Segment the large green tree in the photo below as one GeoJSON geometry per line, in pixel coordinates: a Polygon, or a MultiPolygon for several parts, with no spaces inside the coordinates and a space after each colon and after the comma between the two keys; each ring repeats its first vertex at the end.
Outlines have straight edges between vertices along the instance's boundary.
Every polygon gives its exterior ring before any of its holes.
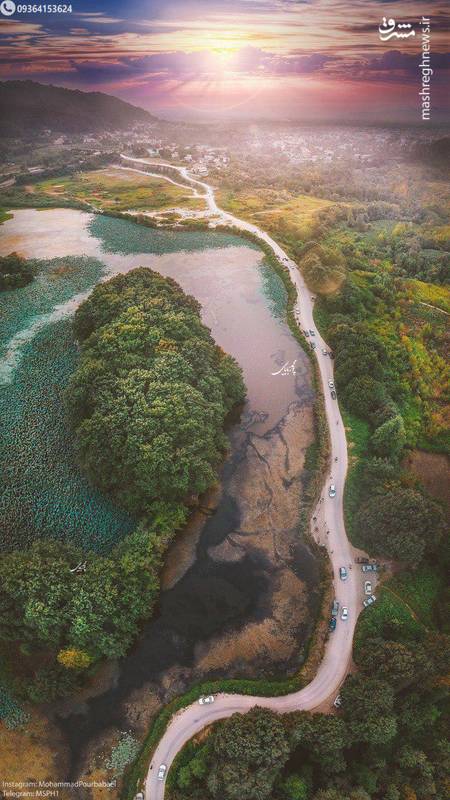
{"type": "Polygon", "coordinates": [[[442,510],[438,504],[414,489],[398,487],[386,492],[381,503],[378,496],[373,496],[361,506],[356,517],[356,525],[368,550],[375,555],[380,555],[414,564],[420,562],[426,551],[434,552],[444,532],[445,522],[442,510]]]}
{"type": "Polygon", "coordinates": [[[247,714],[235,714],[220,725],[213,736],[213,761],[207,783],[211,796],[220,800],[265,800],[270,797],[276,780],[289,756],[289,747],[288,738],[281,718],[269,711],[261,708],[255,708],[247,714]]]}

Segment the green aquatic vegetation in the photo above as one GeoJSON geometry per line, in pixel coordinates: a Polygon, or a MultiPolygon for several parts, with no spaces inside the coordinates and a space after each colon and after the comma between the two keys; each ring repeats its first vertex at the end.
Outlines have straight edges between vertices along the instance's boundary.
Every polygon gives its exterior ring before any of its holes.
{"type": "Polygon", "coordinates": [[[11,385],[0,386],[0,411],[3,421],[3,429],[0,455],[3,477],[0,506],[3,529],[0,540],[0,550],[27,546],[37,538],[50,537],[73,543],[83,548],[106,552],[134,528],[134,520],[90,484],[82,473],[77,463],[74,439],[63,403],[62,395],[77,362],[77,351],[69,319],[44,327],[24,348],[22,360],[16,368],[11,385]]]}
{"type": "Polygon", "coordinates": [[[282,280],[274,271],[266,260],[263,260],[260,270],[262,281],[262,291],[268,302],[269,307],[272,314],[275,318],[284,320],[286,315],[287,293],[282,280]]]}
{"type": "Polygon", "coordinates": [[[30,717],[4,686],[0,684],[0,721],[9,729],[14,729],[26,724],[30,717]]]}
{"type": "Polygon", "coordinates": [[[88,290],[99,281],[106,266],[96,259],[79,256],[68,256],[68,257],[45,260],[29,259],[27,263],[36,276],[33,282],[24,287],[19,291],[13,290],[0,293],[0,348],[3,349],[10,338],[37,321],[44,315],[49,314],[58,306],[67,302],[75,296],[88,290]]]}
{"type": "Polygon", "coordinates": [[[108,770],[112,770],[114,775],[118,776],[122,775],[127,765],[135,759],[139,751],[139,742],[128,732],[123,732],[119,741],[115,747],[112,750],[110,758],[107,760],[105,765],[108,770]]]}
{"type": "MultiPolygon", "coordinates": [[[[152,253],[157,254],[177,252],[181,250],[189,252],[214,247],[214,249],[225,247],[242,247],[243,243],[242,238],[228,233],[205,231],[175,231],[147,228],[143,225],[133,224],[126,220],[100,215],[96,215],[89,224],[89,228],[91,235],[101,240],[104,250],[110,252],[126,254],[135,253],[152,253]]],[[[245,246],[253,247],[246,242],[245,246]]],[[[256,244],[253,249],[259,249],[256,244]]]]}

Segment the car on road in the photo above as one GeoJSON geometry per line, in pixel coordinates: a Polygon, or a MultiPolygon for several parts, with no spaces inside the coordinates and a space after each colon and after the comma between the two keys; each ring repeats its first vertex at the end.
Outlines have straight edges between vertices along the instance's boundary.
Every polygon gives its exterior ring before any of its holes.
{"type": "Polygon", "coordinates": [[[333,352],[331,351],[329,351],[329,356],[333,361],[335,357],[333,352]]]}
{"type": "Polygon", "coordinates": [[[163,781],[165,777],[167,769],[167,765],[165,764],[161,764],[158,770],[158,780],[163,781]]]}
{"type": "Polygon", "coordinates": [[[333,389],[331,392],[331,398],[335,400],[337,396],[335,391],[333,389]]]}
{"type": "Polygon", "coordinates": [[[331,484],[329,488],[329,494],[330,498],[334,498],[336,495],[336,488],[334,484],[331,484]]]}
{"type": "Polygon", "coordinates": [[[341,620],[347,620],[349,615],[348,608],[344,606],[343,606],[341,610],[341,620]]]}
{"type": "Polygon", "coordinates": [[[364,564],[362,567],[362,571],[364,572],[368,572],[375,571],[373,572],[379,571],[379,567],[380,568],[378,564],[374,563],[375,564],[364,564]]]}
{"type": "Polygon", "coordinates": [[[335,387],[334,381],[331,379],[328,380],[328,385],[330,389],[334,389],[335,387]]]}
{"type": "Polygon", "coordinates": [[[315,331],[311,329],[309,329],[309,332],[311,336],[315,336],[315,331]]]}
{"type": "Polygon", "coordinates": [[[366,595],[371,595],[372,593],[372,585],[371,581],[366,580],[364,584],[364,591],[366,595]]]}
{"type": "Polygon", "coordinates": [[[336,708],[340,708],[342,705],[342,699],[340,695],[341,694],[338,694],[335,699],[333,704],[336,708]]]}
{"type": "Polygon", "coordinates": [[[311,342],[311,347],[314,351],[316,348],[316,344],[315,342],[311,342]]]}
{"type": "Polygon", "coordinates": [[[329,631],[333,632],[336,628],[336,624],[337,624],[335,616],[329,619],[329,631]]]}
{"type": "Polygon", "coordinates": [[[340,579],[344,581],[347,580],[348,576],[347,569],[343,566],[339,568],[339,573],[340,579]]]}
{"type": "Polygon", "coordinates": [[[207,705],[213,703],[214,703],[215,699],[213,695],[209,695],[207,696],[201,696],[198,700],[199,705],[207,705]]]}
{"type": "Polygon", "coordinates": [[[332,612],[331,610],[332,617],[336,617],[338,616],[339,606],[339,602],[336,598],[333,602],[332,607],[332,612]]]}
{"type": "Polygon", "coordinates": [[[366,598],[363,602],[363,606],[366,607],[370,606],[371,605],[376,602],[376,597],[375,595],[371,595],[371,596],[366,598]]]}
{"type": "Polygon", "coordinates": [[[305,337],[309,337],[309,331],[305,329],[304,332],[305,337]]]}
{"type": "Polygon", "coordinates": [[[322,348],[322,353],[324,356],[328,356],[328,351],[326,349],[322,348]]]}

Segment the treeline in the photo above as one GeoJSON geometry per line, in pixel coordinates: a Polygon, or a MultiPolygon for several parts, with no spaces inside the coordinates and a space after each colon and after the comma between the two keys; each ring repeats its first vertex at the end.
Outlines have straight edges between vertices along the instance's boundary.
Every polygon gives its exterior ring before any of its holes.
{"type": "Polygon", "coordinates": [[[23,287],[30,283],[34,277],[34,273],[32,268],[28,261],[14,252],[6,256],[0,257],[0,291],[5,291],[23,287]]]}
{"type": "Polygon", "coordinates": [[[105,659],[124,656],[144,620],[151,615],[159,590],[158,576],[165,551],[175,531],[185,523],[189,505],[217,479],[217,470],[227,443],[223,429],[228,411],[246,395],[241,370],[233,359],[216,346],[207,328],[200,322],[200,305],[173,281],[147,269],[137,269],[99,285],[75,313],[74,328],[81,345],[80,361],[67,390],[67,402],[77,433],[81,461],[92,481],[140,519],[138,527],[106,556],[83,552],[73,545],[47,540],[36,542],[29,549],[0,556],[0,654],[3,658],[0,676],[17,695],[42,703],[70,692],[105,659]]]}
{"type": "Polygon", "coordinates": [[[38,703],[50,701],[70,693],[98,667],[99,660],[123,657],[139,630],[141,622],[151,615],[159,590],[159,573],[163,556],[173,534],[185,521],[184,509],[168,506],[154,507],[151,520],[141,522],[136,531],[129,535],[105,557],[85,552],[72,545],[50,540],[40,540],[24,551],[15,551],[0,556],[0,653],[3,659],[0,675],[15,695],[38,703]]]}
{"type": "Polygon", "coordinates": [[[442,507],[425,494],[420,485],[400,467],[404,449],[412,434],[406,428],[401,408],[412,388],[405,378],[409,364],[403,360],[402,348],[392,347],[388,350],[383,339],[369,324],[370,315],[375,313],[379,296],[388,295],[395,298],[395,288],[388,276],[380,276],[371,287],[360,286],[348,279],[341,292],[333,297],[320,299],[321,308],[326,310],[326,337],[335,352],[335,378],[340,400],[348,411],[368,424],[368,436],[357,468],[356,483],[356,497],[351,510],[355,516],[349,520],[356,542],[373,554],[417,565],[425,557],[435,554],[445,531],[445,521],[442,507]]]}

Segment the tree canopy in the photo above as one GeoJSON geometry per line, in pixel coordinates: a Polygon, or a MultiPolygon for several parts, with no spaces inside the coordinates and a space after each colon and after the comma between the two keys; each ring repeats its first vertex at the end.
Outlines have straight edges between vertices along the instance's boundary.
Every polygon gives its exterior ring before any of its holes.
{"type": "Polygon", "coordinates": [[[76,430],[81,463],[92,480],[103,490],[114,493],[115,498],[133,513],[146,513],[157,498],[172,502],[182,502],[206,490],[214,481],[226,442],[223,432],[224,421],[232,406],[243,400],[245,392],[241,371],[235,361],[216,346],[208,330],[200,321],[198,302],[184,294],[175,282],[147,269],[138,269],[97,286],[75,315],[75,330],[82,343],[80,362],[68,389],[67,399],[76,430]]]}

